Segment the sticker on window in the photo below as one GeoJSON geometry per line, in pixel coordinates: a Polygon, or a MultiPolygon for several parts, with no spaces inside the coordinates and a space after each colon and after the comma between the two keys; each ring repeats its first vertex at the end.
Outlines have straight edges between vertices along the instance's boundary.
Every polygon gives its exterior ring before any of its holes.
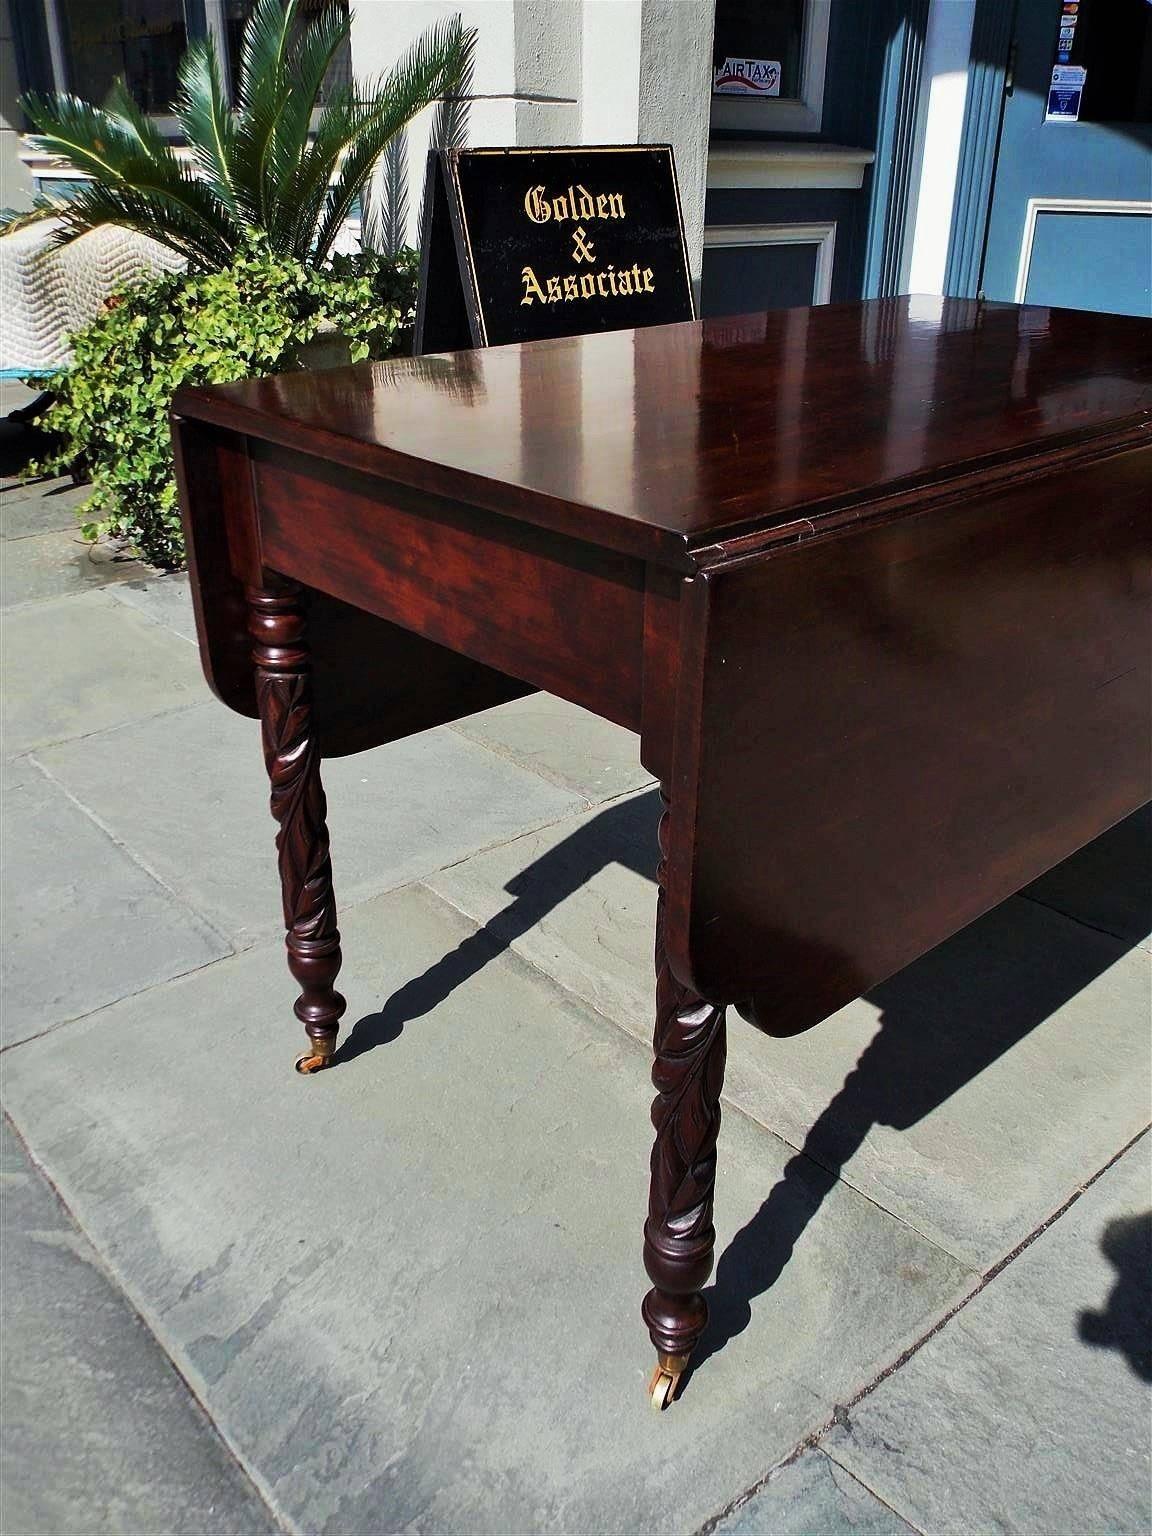
{"type": "Polygon", "coordinates": [[[1045,122],[1076,122],[1079,117],[1083,90],[1086,77],[1086,69],[1080,66],[1058,65],[1052,69],[1051,81],[1045,117],[1045,122]]]}
{"type": "Polygon", "coordinates": [[[755,96],[780,96],[781,62],[777,60],[726,58],[721,66],[714,69],[713,94],[755,96]]]}

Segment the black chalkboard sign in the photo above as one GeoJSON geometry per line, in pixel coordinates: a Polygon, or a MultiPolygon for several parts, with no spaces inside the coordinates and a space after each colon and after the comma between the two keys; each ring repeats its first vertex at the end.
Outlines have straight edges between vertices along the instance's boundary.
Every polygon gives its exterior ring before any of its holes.
{"type": "Polygon", "coordinates": [[[423,205],[421,282],[416,325],[417,354],[651,325],[695,318],[672,151],[669,145],[431,151],[423,205]]]}

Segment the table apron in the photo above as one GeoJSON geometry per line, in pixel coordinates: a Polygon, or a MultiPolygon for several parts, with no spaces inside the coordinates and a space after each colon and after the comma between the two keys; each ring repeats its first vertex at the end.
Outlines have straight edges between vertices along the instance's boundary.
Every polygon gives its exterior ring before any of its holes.
{"type": "Polygon", "coordinates": [[[631,729],[640,730],[644,631],[645,567],[642,561],[485,511],[364,475],[318,458],[254,441],[251,453],[260,542],[264,565],[536,687],[544,688],[631,729]]]}

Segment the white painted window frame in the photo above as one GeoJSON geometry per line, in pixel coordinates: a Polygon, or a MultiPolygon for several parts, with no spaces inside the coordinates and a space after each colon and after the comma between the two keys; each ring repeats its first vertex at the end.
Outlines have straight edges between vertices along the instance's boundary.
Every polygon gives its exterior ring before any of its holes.
{"type": "Polygon", "coordinates": [[[801,82],[799,96],[791,98],[750,99],[745,97],[713,96],[711,106],[711,128],[755,132],[813,133],[821,131],[825,83],[831,0],[806,0],[801,56],[801,82]]]}
{"type": "Polygon", "coordinates": [[[830,302],[834,262],[837,225],[835,221],[808,224],[782,223],[750,225],[707,226],[704,232],[704,248],[760,247],[794,245],[816,246],[816,262],[813,283],[812,305],[822,305],[830,302]]]}
{"type": "Polygon", "coordinates": [[[1033,252],[1037,218],[1041,213],[1096,213],[1118,215],[1137,215],[1152,216],[1152,200],[1114,200],[1046,197],[1041,196],[1028,199],[1014,297],[1017,303],[1025,303],[1033,252]]]}

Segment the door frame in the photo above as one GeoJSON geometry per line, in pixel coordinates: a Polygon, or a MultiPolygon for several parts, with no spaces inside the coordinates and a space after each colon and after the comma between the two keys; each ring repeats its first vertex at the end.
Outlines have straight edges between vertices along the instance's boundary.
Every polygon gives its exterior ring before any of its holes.
{"type": "Polygon", "coordinates": [[[946,295],[975,298],[981,289],[985,251],[1006,98],[1011,88],[1009,69],[1019,0],[977,0],[973,21],[966,96],[944,286],[946,295]]]}

